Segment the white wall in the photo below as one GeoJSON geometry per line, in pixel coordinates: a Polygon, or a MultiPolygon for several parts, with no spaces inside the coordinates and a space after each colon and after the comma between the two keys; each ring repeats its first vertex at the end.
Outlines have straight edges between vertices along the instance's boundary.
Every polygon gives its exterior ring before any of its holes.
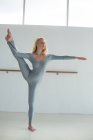
{"type": "MultiPolygon", "coordinates": [[[[93,114],[93,28],[77,28],[73,27],[41,26],[31,26],[9,25],[0,25],[0,68],[19,69],[18,64],[5,41],[6,29],[9,27],[12,31],[17,49],[22,52],[28,52],[32,51],[33,45],[36,38],[41,36],[45,37],[49,51],[49,53],[60,55],[68,55],[83,56],[87,57],[87,61],[73,60],[55,60],[48,63],[46,70],[68,70],[77,71],[79,74],[60,74],[58,75],[49,73],[45,73],[43,80],[38,87],[36,95],[35,104],[35,112],[44,113],[74,113],[93,114]]],[[[20,72],[10,72],[8,73],[4,72],[0,72],[0,111],[26,112],[28,111],[28,86],[26,82],[23,78],[20,72]]],[[[31,68],[31,64],[27,61],[27,62],[31,68]]]]}

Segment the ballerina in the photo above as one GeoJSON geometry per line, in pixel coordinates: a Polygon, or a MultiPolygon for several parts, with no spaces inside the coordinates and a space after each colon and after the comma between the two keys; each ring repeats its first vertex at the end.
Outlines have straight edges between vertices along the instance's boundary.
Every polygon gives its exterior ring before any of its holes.
{"type": "Polygon", "coordinates": [[[62,56],[58,56],[53,54],[47,54],[47,50],[48,50],[46,46],[46,42],[45,42],[44,38],[38,38],[35,43],[35,45],[33,49],[32,53],[22,53],[17,50],[14,43],[13,36],[9,29],[7,30],[7,34],[5,38],[13,55],[16,59],[19,65],[19,67],[24,78],[27,81],[28,85],[28,103],[29,107],[28,114],[29,121],[28,122],[28,129],[33,132],[36,130],[32,125],[33,112],[34,106],[33,108],[34,104],[34,100],[36,88],[38,84],[42,79],[46,69],[47,64],[52,60],[66,60],[75,59],[82,60],[86,60],[86,58],[84,57],[70,56],[66,55],[62,56]],[[24,59],[27,59],[32,63],[33,69],[30,69],[28,65],[24,59]]]}

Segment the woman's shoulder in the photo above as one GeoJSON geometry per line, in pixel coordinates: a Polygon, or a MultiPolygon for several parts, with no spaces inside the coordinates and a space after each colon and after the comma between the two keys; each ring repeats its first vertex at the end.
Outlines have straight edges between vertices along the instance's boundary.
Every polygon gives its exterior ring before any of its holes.
{"type": "Polygon", "coordinates": [[[47,53],[46,58],[48,61],[52,59],[53,54],[48,54],[47,53]]]}

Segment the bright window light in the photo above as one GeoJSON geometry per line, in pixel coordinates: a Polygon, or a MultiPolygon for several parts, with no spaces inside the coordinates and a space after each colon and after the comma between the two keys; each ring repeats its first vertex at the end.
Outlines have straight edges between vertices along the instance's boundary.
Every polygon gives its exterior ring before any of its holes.
{"type": "Polygon", "coordinates": [[[23,0],[0,0],[0,24],[22,24],[23,12],[23,0]]]}
{"type": "Polygon", "coordinates": [[[93,0],[69,0],[69,26],[76,26],[89,27],[93,27],[93,0]]]}
{"type": "Polygon", "coordinates": [[[25,24],[38,25],[51,25],[66,26],[66,15],[67,11],[66,13],[67,7],[67,0],[26,0],[26,5],[25,20],[25,24]]]}

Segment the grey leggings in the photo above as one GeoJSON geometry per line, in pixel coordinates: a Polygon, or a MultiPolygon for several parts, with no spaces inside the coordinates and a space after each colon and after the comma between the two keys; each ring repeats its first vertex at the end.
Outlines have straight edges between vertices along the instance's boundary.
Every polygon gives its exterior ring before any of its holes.
{"type": "MultiPolygon", "coordinates": [[[[28,112],[29,122],[29,126],[31,124],[33,116],[33,112],[35,112],[33,110],[34,104],[35,90],[36,92],[37,83],[35,82],[30,83],[29,81],[32,81],[28,78],[31,77],[28,75],[31,75],[32,70],[30,69],[28,65],[24,59],[24,58],[18,56],[18,53],[14,45],[10,43],[8,43],[9,46],[14,56],[18,62],[21,72],[26,81],[27,81],[28,85],[28,92],[29,90],[28,95],[28,102],[29,108],[28,112]]],[[[21,52],[20,54],[22,54],[21,52]]]]}
{"type": "Polygon", "coordinates": [[[32,53],[19,53],[16,48],[13,41],[12,42],[8,42],[8,44],[14,56],[17,60],[21,71],[23,76],[27,82],[29,87],[29,92],[28,99],[29,109],[28,113],[29,119],[29,124],[31,124],[33,115],[33,108],[35,95],[35,91],[37,86],[40,81],[42,76],[44,73],[44,71],[45,67],[50,60],[65,60],[76,59],[76,57],[74,56],[59,56],[51,54],[49,54],[47,55],[45,60],[44,62],[42,61],[37,62],[34,58],[32,53]],[[33,70],[30,69],[28,65],[24,59],[25,58],[27,58],[30,62],[31,60],[32,66],[33,64],[33,70]]]}

